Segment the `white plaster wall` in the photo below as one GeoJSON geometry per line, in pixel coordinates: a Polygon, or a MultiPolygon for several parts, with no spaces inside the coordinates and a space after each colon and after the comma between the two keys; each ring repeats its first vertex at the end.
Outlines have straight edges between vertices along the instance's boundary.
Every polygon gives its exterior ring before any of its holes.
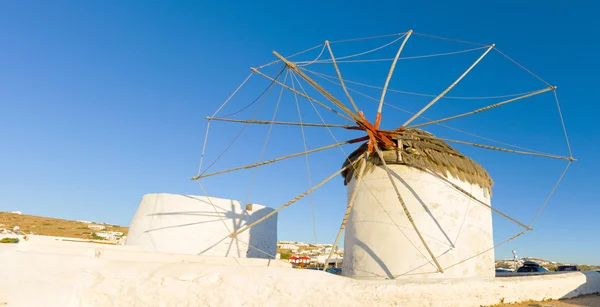
{"type": "Polygon", "coordinates": [[[276,253],[277,233],[277,213],[263,222],[238,235],[237,239],[226,238],[231,231],[239,229],[270,213],[273,209],[252,203],[252,210],[245,210],[238,201],[233,200],[210,197],[213,207],[207,197],[199,196],[172,194],[148,194],[143,196],[142,200],[132,220],[125,244],[127,246],[137,246],[143,250],[167,253],[201,255],[227,257],[273,258],[276,253]],[[258,249],[251,248],[249,244],[258,249]]]}
{"type": "MultiPolygon", "coordinates": [[[[0,249],[0,305],[15,307],[43,306],[47,307],[104,306],[148,307],[157,306],[382,306],[476,307],[493,305],[502,302],[509,303],[535,300],[568,298],[600,291],[600,272],[582,272],[550,274],[539,276],[495,278],[375,280],[356,280],[318,271],[273,267],[252,267],[241,265],[212,265],[190,262],[138,261],[133,254],[112,259],[54,252],[42,249],[34,251],[16,250],[12,244],[10,249],[0,249]]],[[[268,260],[239,258],[239,260],[268,260]]]]}
{"type": "MultiPolygon", "coordinates": [[[[355,202],[345,230],[343,275],[358,278],[446,278],[491,277],[495,276],[494,251],[491,250],[477,257],[439,273],[404,212],[385,170],[381,167],[376,167],[372,173],[364,173],[363,182],[359,185],[355,202]]],[[[403,165],[388,165],[394,176],[394,180],[417,226],[442,268],[446,268],[492,247],[493,243],[491,210],[465,196],[449,184],[433,174],[403,165]]],[[[485,203],[490,204],[489,193],[480,187],[449,177],[449,180],[485,203]]],[[[348,202],[356,183],[355,178],[348,185],[348,202]]]]}
{"type": "Polygon", "coordinates": [[[260,266],[265,267],[270,266],[291,268],[291,264],[285,262],[272,259],[248,258],[219,257],[215,256],[176,254],[161,253],[145,251],[136,246],[125,246],[109,244],[101,244],[75,240],[71,240],[67,238],[44,236],[31,236],[30,241],[22,241],[18,244],[9,244],[17,247],[16,250],[20,252],[30,253],[53,254],[68,256],[72,256],[91,257],[105,260],[126,261],[165,263],[178,263],[182,262],[203,264],[210,265],[235,266],[260,266]]]}

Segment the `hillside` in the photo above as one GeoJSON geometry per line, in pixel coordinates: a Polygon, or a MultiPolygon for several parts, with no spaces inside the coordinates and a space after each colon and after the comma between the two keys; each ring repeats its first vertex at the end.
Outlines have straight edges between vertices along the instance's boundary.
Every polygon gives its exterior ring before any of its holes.
{"type": "Polygon", "coordinates": [[[105,231],[114,232],[121,232],[127,235],[128,227],[120,227],[122,226],[89,222],[91,223],[54,218],[52,218],[6,212],[0,212],[0,229],[12,229],[16,226],[19,226],[21,231],[27,234],[32,234],[87,239],[98,239],[98,237],[92,235],[99,230],[91,229],[88,225],[101,225],[105,227],[105,231]]]}

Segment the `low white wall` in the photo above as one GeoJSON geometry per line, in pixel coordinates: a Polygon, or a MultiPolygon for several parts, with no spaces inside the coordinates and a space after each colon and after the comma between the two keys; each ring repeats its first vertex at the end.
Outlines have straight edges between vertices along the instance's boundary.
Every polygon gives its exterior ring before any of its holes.
{"type": "Polygon", "coordinates": [[[502,301],[507,303],[531,300],[559,299],[600,292],[600,273],[596,272],[554,274],[537,276],[478,279],[460,279],[356,280],[318,271],[271,267],[226,266],[184,262],[173,263],[137,261],[136,257],[117,257],[111,259],[36,251],[19,251],[12,248],[0,253],[0,302],[12,307],[44,306],[48,307],[93,306],[279,306],[383,306],[479,307],[496,304],[502,301]]]}
{"type": "MultiPolygon", "coordinates": [[[[383,279],[406,278],[448,278],[495,277],[494,249],[492,249],[467,261],[462,262],[494,246],[491,210],[483,206],[460,192],[447,182],[432,174],[404,165],[388,165],[394,176],[394,181],[414,221],[429,247],[443,269],[445,273],[437,273],[437,269],[406,215],[385,170],[380,166],[365,174],[362,182],[358,187],[356,199],[345,230],[343,275],[358,278],[378,278],[383,279]]],[[[450,177],[446,179],[455,184],[486,204],[490,205],[490,198],[487,189],[450,177]]],[[[357,184],[356,177],[348,185],[348,202],[357,184]]]]}
{"type": "Polygon", "coordinates": [[[67,238],[36,236],[32,236],[29,241],[21,241],[19,244],[15,244],[17,251],[22,252],[42,254],[52,254],[68,256],[76,256],[97,258],[107,260],[145,262],[168,263],[178,263],[185,262],[211,265],[238,266],[258,266],[265,267],[270,266],[291,268],[291,264],[283,261],[272,259],[223,257],[199,255],[174,254],[151,252],[145,251],[136,246],[125,246],[93,243],[82,241],[71,241],[67,238]]]}
{"type": "Polygon", "coordinates": [[[143,196],[142,200],[132,220],[125,244],[129,246],[137,246],[144,250],[169,253],[217,256],[223,257],[260,258],[273,259],[276,253],[277,233],[277,213],[249,230],[242,233],[235,239],[226,238],[231,231],[238,230],[273,211],[273,209],[253,203],[251,210],[242,209],[239,201],[210,197],[210,202],[207,197],[175,194],[148,194],[143,196]]]}

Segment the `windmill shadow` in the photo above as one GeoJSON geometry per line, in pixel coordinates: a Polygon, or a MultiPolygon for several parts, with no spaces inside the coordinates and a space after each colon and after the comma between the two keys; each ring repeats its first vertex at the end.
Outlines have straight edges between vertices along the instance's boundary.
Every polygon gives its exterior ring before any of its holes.
{"type": "MultiPolygon", "coordinates": [[[[247,210],[242,210],[240,214],[236,212],[236,206],[233,200],[230,201],[230,208],[226,209],[203,199],[196,198],[188,195],[178,194],[179,195],[197,201],[204,208],[210,208],[202,210],[174,211],[155,213],[149,214],[149,216],[194,216],[201,217],[202,221],[184,223],[149,229],[143,232],[149,234],[152,239],[151,233],[177,228],[193,227],[198,225],[214,223],[215,229],[226,227],[228,233],[234,232],[268,214],[268,208],[261,208],[249,214],[247,210]]],[[[259,227],[253,227],[248,230],[249,236],[248,242],[241,241],[237,238],[231,238],[227,237],[219,240],[213,243],[209,246],[201,246],[197,255],[202,255],[226,241],[230,240],[223,257],[242,257],[240,249],[240,244],[248,245],[248,250],[245,256],[253,258],[275,258],[269,254],[257,250],[253,247],[270,245],[264,233],[260,233],[259,227]],[[232,256],[232,246],[235,244],[234,254],[232,256]]]]}
{"type": "MultiPolygon", "coordinates": [[[[598,285],[600,281],[600,270],[592,270],[588,271],[567,273],[570,274],[583,274],[585,277],[585,281],[575,289],[566,294],[561,297],[561,299],[565,299],[594,294],[600,294],[600,289],[598,285]]],[[[600,297],[595,298],[600,301],[600,297]]]]}
{"type": "Polygon", "coordinates": [[[391,171],[392,176],[403,184],[410,192],[413,196],[421,205],[436,225],[437,227],[444,236],[448,243],[451,248],[455,248],[455,246],[454,242],[450,239],[448,235],[442,227],[431,211],[427,206],[425,203],[413,188],[403,179],[395,172],[391,171]]]}

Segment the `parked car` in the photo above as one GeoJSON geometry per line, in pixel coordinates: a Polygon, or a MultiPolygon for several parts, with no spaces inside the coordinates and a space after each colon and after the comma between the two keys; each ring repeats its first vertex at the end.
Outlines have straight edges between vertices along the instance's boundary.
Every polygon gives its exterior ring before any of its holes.
{"type": "Polygon", "coordinates": [[[496,268],[495,271],[497,273],[504,273],[513,272],[513,270],[506,269],[502,268],[496,268]]]}
{"type": "MultiPolygon", "coordinates": [[[[326,272],[337,275],[341,275],[342,269],[343,268],[327,268],[326,272]]],[[[317,270],[321,271],[324,269],[322,268],[307,268],[310,270],[317,270]]]]}
{"type": "Polygon", "coordinates": [[[522,273],[531,273],[535,272],[544,273],[550,272],[549,271],[538,264],[537,262],[533,261],[525,261],[521,267],[517,269],[517,272],[522,273]]]}
{"type": "Polygon", "coordinates": [[[328,268],[326,271],[329,273],[335,274],[337,275],[341,275],[342,271],[342,268],[328,268]]]}
{"type": "Polygon", "coordinates": [[[579,271],[578,267],[574,265],[562,265],[564,266],[559,266],[557,267],[557,271],[579,271]]]}
{"type": "Polygon", "coordinates": [[[541,272],[546,273],[544,272],[549,272],[548,270],[540,266],[536,267],[537,266],[523,266],[519,268],[518,267],[517,272],[522,273],[541,272]]]}

